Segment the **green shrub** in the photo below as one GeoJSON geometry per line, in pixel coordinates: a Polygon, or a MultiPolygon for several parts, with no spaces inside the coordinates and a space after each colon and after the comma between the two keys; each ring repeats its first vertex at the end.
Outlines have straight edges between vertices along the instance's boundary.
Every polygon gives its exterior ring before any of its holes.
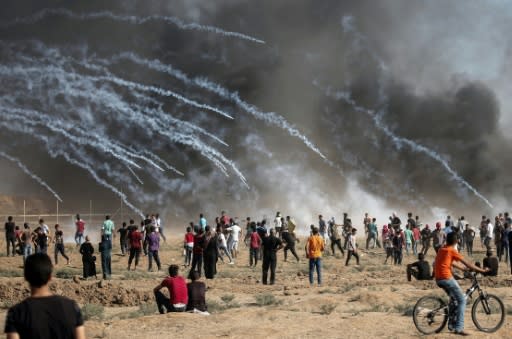
{"type": "Polygon", "coordinates": [[[259,306],[267,306],[277,304],[281,303],[279,301],[273,294],[269,293],[263,293],[261,294],[255,295],[256,304],[259,306]]]}
{"type": "Polygon", "coordinates": [[[330,314],[336,309],[337,305],[333,303],[329,303],[327,304],[323,304],[320,308],[321,312],[320,313],[324,315],[328,315],[330,314]]]}

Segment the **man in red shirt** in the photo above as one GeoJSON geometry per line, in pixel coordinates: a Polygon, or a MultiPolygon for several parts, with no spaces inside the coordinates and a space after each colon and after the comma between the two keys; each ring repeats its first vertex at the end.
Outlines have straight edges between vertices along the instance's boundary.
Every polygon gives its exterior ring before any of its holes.
{"type": "Polygon", "coordinates": [[[84,242],[85,222],[81,219],[79,214],[77,214],[76,217],[76,223],[75,221],[76,229],[75,238],[76,246],[78,247],[84,242]]]}
{"type": "Polygon", "coordinates": [[[154,288],[155,299],[156,299],[158,309],[161,314],[168,312],[185,312],[188,301],[188,292],[186,282],[182,276],[178,276],[179,269],[178,265],[169,265],[169,276],[164,279],[161,283],[154,288]],[[167,298],[160,290],[165,287],[168,289],[170,298],[167,298]]]}
{"type": "Polygon", "coordinates": [[[130,270],[132,261],[135,257],[135,265],[134,270],[135,270],[138,264],[142,246],[142,235],[138,230],[136,225],[135,228],[128,236],[130,244],[130,252],[128,262],[128,268],[126,269],[130,270]]]}

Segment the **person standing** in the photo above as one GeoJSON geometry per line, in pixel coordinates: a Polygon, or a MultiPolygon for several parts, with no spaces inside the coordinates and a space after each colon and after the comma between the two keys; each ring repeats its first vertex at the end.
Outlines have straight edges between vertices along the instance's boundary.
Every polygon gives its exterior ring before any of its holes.
{"type": "Polygon", "coordinates": [[[254,224],[252,230],[250,234],[249,240],[250,242],[249,246],[250,250],[250,257],[249,264],[250,262],[250,267],[252,267],[254,262],[254,267],[256,267],[259,256],[259,252],[261,248],[262,240],[258,233],[254,227],[254,224]]]}
{"type": "Polygon", "coordinates": [[[110,279],[111,273],[111,252],[112,250],[111,243],[106,235],[102,235],[101,237],[101,241],[99,244],[99,252],[101,256],[101,262],[103,279],[108,280],[106,279],[110,279]]]}
{"type": "Polygon", "coordinates": [[[203,232],[204,232],[207,225],[207,221],[202,213],[199,216],[199,226],[202,228],[203,232]]]}
{"type": "Polygon", "coordinates": [[[110,221],[110,217],[108,214],[105,218],[105,220],[102,225],[102,230],[101,234],[106,236],[106,240],[111,242],[110,243],[111,249],[112,247],[112,238],[114,235],[115,228],[114,223],[111,219],[110,221]]]}
{"type": "Polygon", "coordinates": [[[340,251],[342,255],[343,258],[345,254],[341,244],[341,238],[338,230],[338,226],[335,222],[335,221],[334,217],[332,217],[328,224],[328,235],[330,238],[332,255],[335,256],[335,246],[337,246],[340,251]]]}
{"type": "Polygon", "coordinates": [[[179,269],[178,265],[170,265],[168,270],[169,272],[169,276],[165,278],[162,282],[153,289],[158,309],[161,315],[167,312],[185,312],[188,301],[188,292],[185,279],[181,276],[178,275],[179,269]],[[160,290],[165,287],[168,289],[170,298],[167,298],[160,290]]]}
{"type": "Polygon", "coordinates": [[[437,253],[440,248],[444,245],[446,238],[447,234],[441,229],[441,223],[437,221],[436,225],[436,229],[432,232],[433,244],[434,249],[436,253],[437,253]]]}
{"type": "Polygon", "coordinates": [[[424,256],[426,256],[428,251],[430,247],[432,237],[432,233],[430,229],[428,224],[426,224],[424,228],[421,231],[421,235],[422,247],[420,252],[423,253],[424,256]]]}
{"type": "Polygon", "coordinates": [[[322,274],[321,269],[322,257],[322,253],[324,250],[324,243],[323,239],[319,234],[319,229],[312,224],[312,235],[308,239],[305,247],[306,255],[309,260],[309,280],[311,287],[314,282],[314,272],[316,268],[318,285],[320,286],[322,283],[322,274]]]}
{"type": "Polygon", "coordinates": [[[402,264],[403,254],[403,249],[405,240],[404,237],[404,232],[400,229],[402,228],[398,228],[394,233],[393,240],[392,239],[393,245],[394,261],[392,262],[396,265],[400,265],[402,264]]]}
{"type": "Polygon", "coordinates": [[[52,277],[52,264],[50,258],[45,254],[39,253],[27,257],[24,269],[24,277],[30,286],[30,297],[18,304],[10,308],[7,313],[4,331],[8,339],[43,338],[62,339],[66,338],[85,339],[84,321],[79,306],[73,301],[65,297],[53,295],[50,290],[48,284],[52,277]]]}
{"type": "Polygon", "coordinates": [[[376,218],[373,218],[367,225],[368,232],[366,245],[366,249],[370,248],[369,247],[370,242],[373,240],[372,246],[372,250],[376,246],[381,249],[381,245],[378,238],[378,231],[376,222],[376,218]]]}
{"type": "Polygon", "coordinates": [[[120,244],[121,252],[122,256],[125,256],[127,251],[127,237],[129,230],[127,227],[126,222],[123,222],[122,225],[123,226],[116,231],[120,234],[120,244]]]}
{"type": "Polygon", "coordinates": [[[418,225],[417,225],[412,228],[413,235],[413,253],[414,255],[418,255],[418,244],[420,243],[421,239],[421,233],[418,225]]]}
{"type": "Polygon", "coordinates": [[[216,235],[218,251],[219,256],[224,264],[224,260],[222,254],[223,253],[227,256],[229,260],[229,264],[234,264],[231,256],[227,247],[227,244],[226,239],[223,233],[221,228],[217,228],[216,232],[217,234],[216,235]]]}
{"type": "Polygon", "coordinates": [[[130,252],[128,261],[128,265],[127,270],[129,271],[131,268],[131,264],[134,258],[135,258],[135,264],[134,269],[135,271],[138,265],[141,252],[142,244],[142,236],[141,231],[140,233],[136,227],[129,235],[130,248],[130,252]]]}
{"type": "Polygon", "coordinates": [[[205,236],[205,245],[203,253],[204,265],[205,279],[213,279],[217,272],[216,269],[216,264],[219,256],[217,242],[217,236],[215,232],[212,232],[209,226],[207,226],[205,236]]]}
{"type": "Polygon", "coordinates": [[[47,233],[45,233],[43,228],[39,226],[36,230],[37,237],[36,240],[37,244],[37,248],[36,253],[42,253],[47,254],[49,237],[48,237],[47,233]]]}
{"type": "Polygon", "coordinates": [[[94,250],[90,240],[89,236],[85,236],[85,242],[81,246],[79,251],[82,256],[83,270],[83,278],[86,279],[93,276],[96,277],[96,272],[95,259],[97,259],[93,256],[94,250]]]}
{"type": "Polygon", "coordinates": [[[277,212],[274,221],[274,225],[275,233],[276,233],[278,237],[280,237],[282,224],[282,220],[281,213],[279,212],[277,212]]]}
{"type": "Polygon", "coordinates": [[[465,226],[464,233],[463,231],[463,236],[467,253],[469,256],[473,256],[473,244],[475,236],[476,235],[474,230],[472,229],[468,223],[466,223],[465,226]]]}
{"type": "Polygon", "coordinates": [[[405,238],[405,247],[407,256],[409,256],[409,252],[411,251],[413,242],[413,233],[411,229],[410,230],[411,226],[409,223],[407,226],[406,224],[406,228],[404,232],[405,238]]]}
{"type": "Polygon", "coordinates": [[[76,227],[75,236],[76,247],[81,247],[79,246],[83,243],[85,228],[85,222],[81,219],[79,214],[76,214],[76,218],[75,227],[76,227]]]}
{"type": "Polygon", "coordinates": [[[270,285],[273,285],[275,282],[275,274],[277,263],[277,251],[283,248],[282,242],[279,238],[275,236],[276,234],[275,230],[271,229],[269,235],[262,239],[263,245],[263,250],[262,277],[262,282],[265,286],[267,284],[268,272],[270,268],[270,285]]]}
{"type": "Polygon", "coordinates": [[[53,241],[55,245],[54,252],[55,265],[59,264],[58,263],[58,254],[61,253],[61,254],[67,261],[67,265],[69,265],[70,261],[68,256],[65,253],[64,239],[62,230],[60,228],[59,224],[55,224],[55,234],[54,239],[53,241]]]}
{"type": "Polygon", "coordinates": [[[155,223],[156,231],[162,239],[166,242],[166,238],[164,234],[163,225],[161,221],[161,219],[158,213],[155,216],[155,223]]]}
{"type": "Polygon", "coordinates": [[[235,220],[235,223],[226,230],[230,232],[230,240],[228,243],[228,249],[231,254],[232,258],[237,258],[239,240],[242,235],[242,230],[241,228],[235,220]]]}
{"type": "Polygon", "coordinates": [[[151,227],[150,229],[150,233],[148,237],[148,258],[149,260],[148,271],[152,271],[152,260],[154,259],[157,265],[157,268],[159,272],[161,268],[161,264],[159,256],[160,238],[159,234],[156,231],[155,227],[151,227]]]}
{"type": "Polygon", "coordinates": [[[353,228],[351,234],[349,235],[348,246],[348,252],[345,265],[347,267],[351,257],[353,256],[357,259],[356,260],[358,266],[360,262],[360,260],[357,249],[356,232],[357,232],[356,228],[353,228]]]}
{"type": "Polygon", "coordinates": [[[25,264],[26,258],[32,254],[32,245],[35,239],[35,236],[30,228],[29,224],[28,223],[24,223],[24,230],[21,236],[21,238],[23,246],[23,261],[25,264]]]}
{"type": "Polygon", "coordinates": [[[201,277],[204,256],[203,256],[206,243],[205,240],[205,235],[203,230],[199,227],[196,234],[194,235],[193,254],[191,268],[189,275],[190,278],[194,271],[197,271],[201,277]]]}
{"type": "Polygon", "coordinates": [[[9,256],[9,248],[12,247],[11,251],[13,258],[15,255],[15,245],[16,239],[15,228],[15,224],[12,216],[8,216],[8,220],[5,224],[5,236],[7,248],[7,256],[9,256]]]}
{"type": "Polygon", "coordinates": [[[184,238],[185,259],[185,261],[184,266],[187,267],[191,264],[192,260],[192,256],[194,244],[194,235],[192,231],[192,227],[188,226],[190,227],[187,227],[186,232],[184,238]]]}
{"type": "Polygon", "coordinates": [[[289,250],[299,263],[300,260],[295,249],[295,239],[294,235],[290,233],[288,226],[288,222],[286,227],[282,227],[281,232],[282,236],[282,240],[283,240],[285,244],[284,251],[284,260],[286,263],[287,259],[287,253],[289,250]]]}

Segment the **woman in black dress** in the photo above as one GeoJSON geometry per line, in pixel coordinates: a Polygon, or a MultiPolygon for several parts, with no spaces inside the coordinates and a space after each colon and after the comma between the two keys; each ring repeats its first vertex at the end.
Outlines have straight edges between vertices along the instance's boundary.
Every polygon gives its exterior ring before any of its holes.
{"type": "Polygon", "coordinates": [[[205,277],[208,279],[213,279],[216,273],[216,264],[218,259],[218,255],[217,238],[216,233],[212,232],[209,226],[206,226],[205,231],[205,246],[203,254],[204,264],[205,277]]]}
{"type": "Polygon", "coordinates": [[[92,245],[88,236],[86,236],[85,241],[80,248],[80,252],[82,256],[83,270],[83,274],[84,280],[92,276],[96,277],[95,257],[93,256],[94,250],[92,245]]]}

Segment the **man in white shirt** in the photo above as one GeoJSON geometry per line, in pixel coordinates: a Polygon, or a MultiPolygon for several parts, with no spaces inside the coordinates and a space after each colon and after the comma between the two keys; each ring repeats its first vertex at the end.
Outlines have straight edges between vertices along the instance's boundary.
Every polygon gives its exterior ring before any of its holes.
{"type": "Polygon", "coordinates": [[[274,227],[277,237],[280,237],[281,235],[281,230],[282,224],[281,217],[282,219],[280,212],[277,212],[274,221],[274,227]]]}
{"type": "Polygon", "coordinates": [[[234,224],[226,230],[231,233],[230,234],[228,244],[228,250],[231,254],[233,258],[237,258],[238,246],[239,240],[241,236],[242,230],[239,226],[237,222],[236,220],[234,224]]]}
{"type": "Polygon", "coordinates": [[[486,236],[484,242],[485,248],[486,246],[487,251],[490,251],[493,237],[493,229],[494,227],[489,218],[485,221],[487,222],[486,231],[486,236]]]}

